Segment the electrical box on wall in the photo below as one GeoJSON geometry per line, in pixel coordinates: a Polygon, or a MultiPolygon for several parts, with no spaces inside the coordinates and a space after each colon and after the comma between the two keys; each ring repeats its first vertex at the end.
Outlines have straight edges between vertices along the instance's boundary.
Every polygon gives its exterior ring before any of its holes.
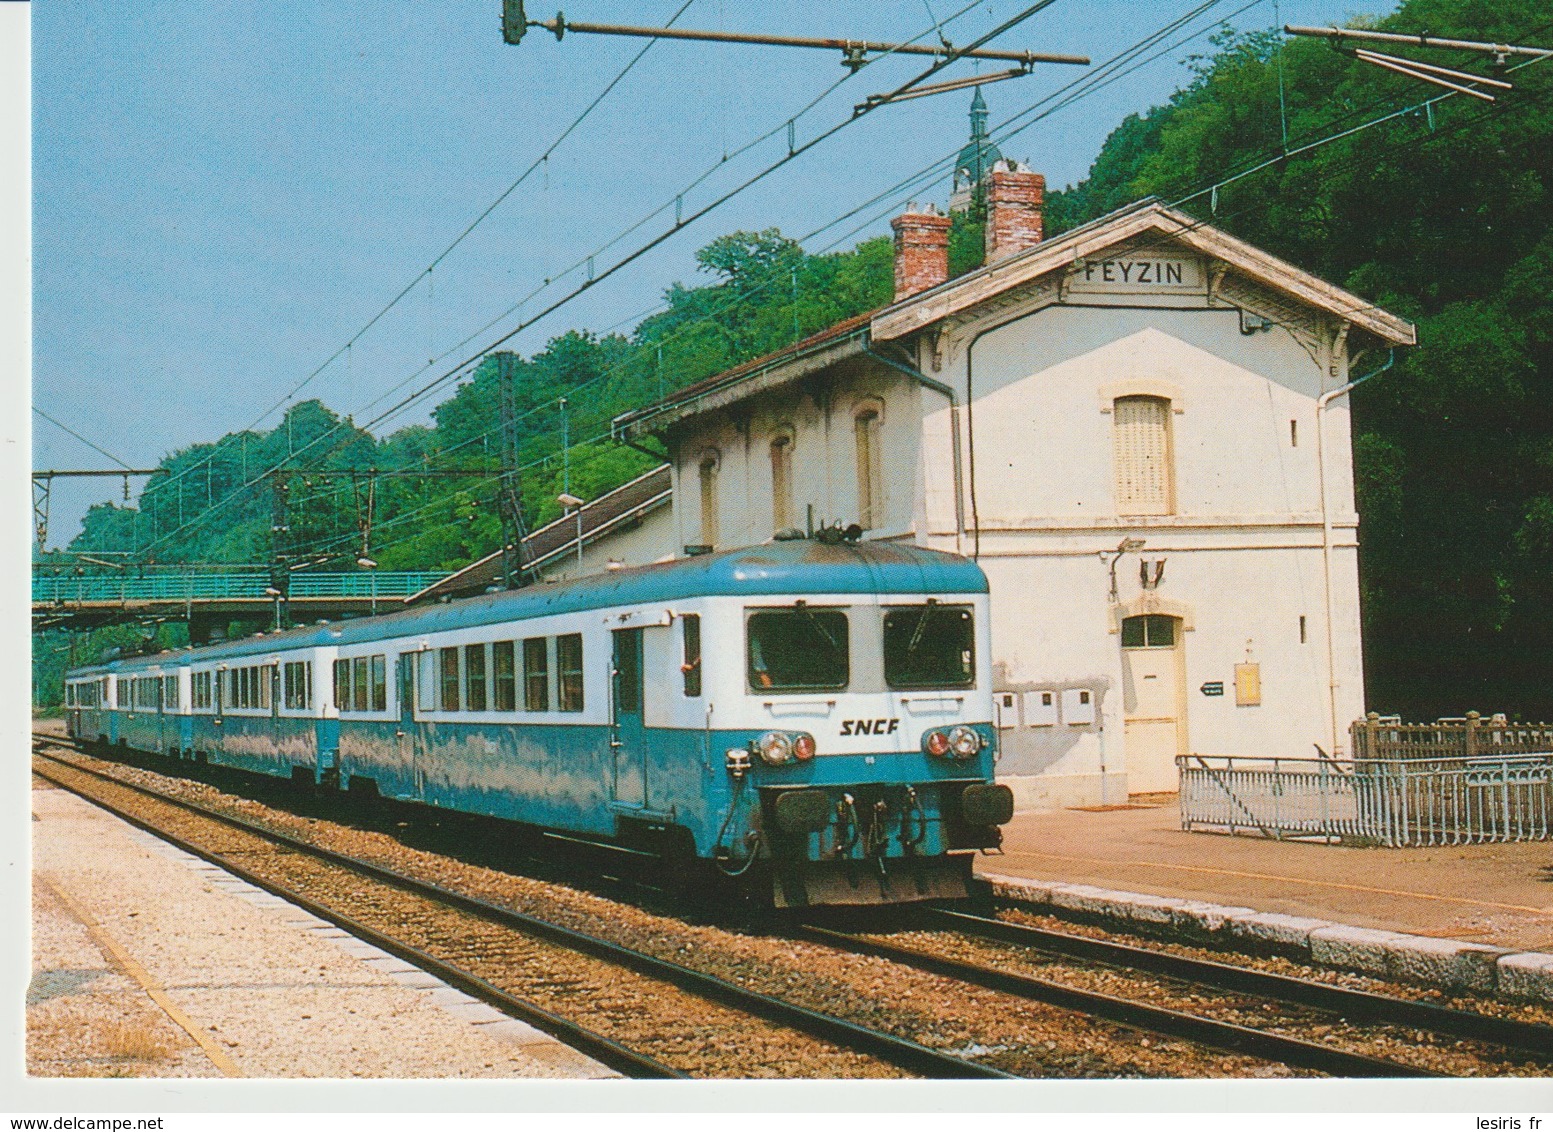
{"type": "Polygon", "coordinates": [[[1056,725],[1058,721],[1058,711],[1055,691],[1027,691],[1023,696],[1025,726],[1030,727],[1047,727],[1056,725]]]}
{"type": "Polygon", "coordinates": [[[1260,663],[1243,663],[1235,665],[1236,706],[1260,706],[1261,700],[1260,663]]]}
{"type": "Polygon", "coordinates": [[[1000,730],[1016,728],[1018,721],[1017,701],[1015,693],[1005,692],[997,692],[993,696],[994,705],[995,727],[1000,730]]]}
{"type": "Polygon", "coordinates": [[[1095,722],[1096,716],[1093,692],[1089,689],[1069,689],[1062,692],[1062,718],[1065,723],[1073,726],[1090,725],[1095,722]]]}

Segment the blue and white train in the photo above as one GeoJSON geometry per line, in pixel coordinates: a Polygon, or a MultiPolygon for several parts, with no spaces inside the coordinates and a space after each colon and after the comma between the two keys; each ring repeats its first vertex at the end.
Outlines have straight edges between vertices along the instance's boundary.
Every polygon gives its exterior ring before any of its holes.
{"type": "Polygon", "coordinates": [[[71,736],[518,822],[566,836],[646,849],[770,883],[776,905],[878,903],[965,895],[974,850],[995,847],[1012,812],[1011,792],[995,783],[987,583],[979,567],[960,557],[888,543],[837,544],[802,538],[399,612],[74,669],[67,675],[66,706],[71,736]]]}

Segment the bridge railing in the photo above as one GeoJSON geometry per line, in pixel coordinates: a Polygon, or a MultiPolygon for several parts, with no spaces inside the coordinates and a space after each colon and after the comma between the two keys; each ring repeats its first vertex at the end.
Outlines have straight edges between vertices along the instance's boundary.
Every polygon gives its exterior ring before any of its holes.
{"type": "MultiPolygon", "coordinates": [[[[232,572],[163,572],[114,576],[33,575],[32,598],[33,604],[111,603],[137,601],[269,600],[272,580],[267,571],[236,571],[232,572]]],[[[444,578],[444,573],[428,571],[311,573],[292,574],[287,584],[288,598],[400,598],[412,595],[444,578]]]]}

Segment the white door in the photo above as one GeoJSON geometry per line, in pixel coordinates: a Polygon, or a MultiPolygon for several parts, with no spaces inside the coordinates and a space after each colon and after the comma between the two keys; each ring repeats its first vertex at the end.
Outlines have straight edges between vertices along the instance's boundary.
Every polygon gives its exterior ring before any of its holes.
{"type": "Polygon", "coordinates": [[[1185,751],[1185,727],[1179,619],[1161,615],[1146,615],[1124,619],[1122,629],[1125,747],[1129,794],[1177,791],[1178,773],[1173,759],[1185,751]]]}

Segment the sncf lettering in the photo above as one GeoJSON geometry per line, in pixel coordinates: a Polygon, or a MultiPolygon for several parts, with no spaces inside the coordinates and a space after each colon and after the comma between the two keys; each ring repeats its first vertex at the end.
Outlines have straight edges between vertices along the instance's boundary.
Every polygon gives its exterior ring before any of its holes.
{"type": "Polygon", "coordinates": [[[899,728],[900,718],[890,718],[885,718],[841,721],[840,736],[895,734],[899,728]]]}

